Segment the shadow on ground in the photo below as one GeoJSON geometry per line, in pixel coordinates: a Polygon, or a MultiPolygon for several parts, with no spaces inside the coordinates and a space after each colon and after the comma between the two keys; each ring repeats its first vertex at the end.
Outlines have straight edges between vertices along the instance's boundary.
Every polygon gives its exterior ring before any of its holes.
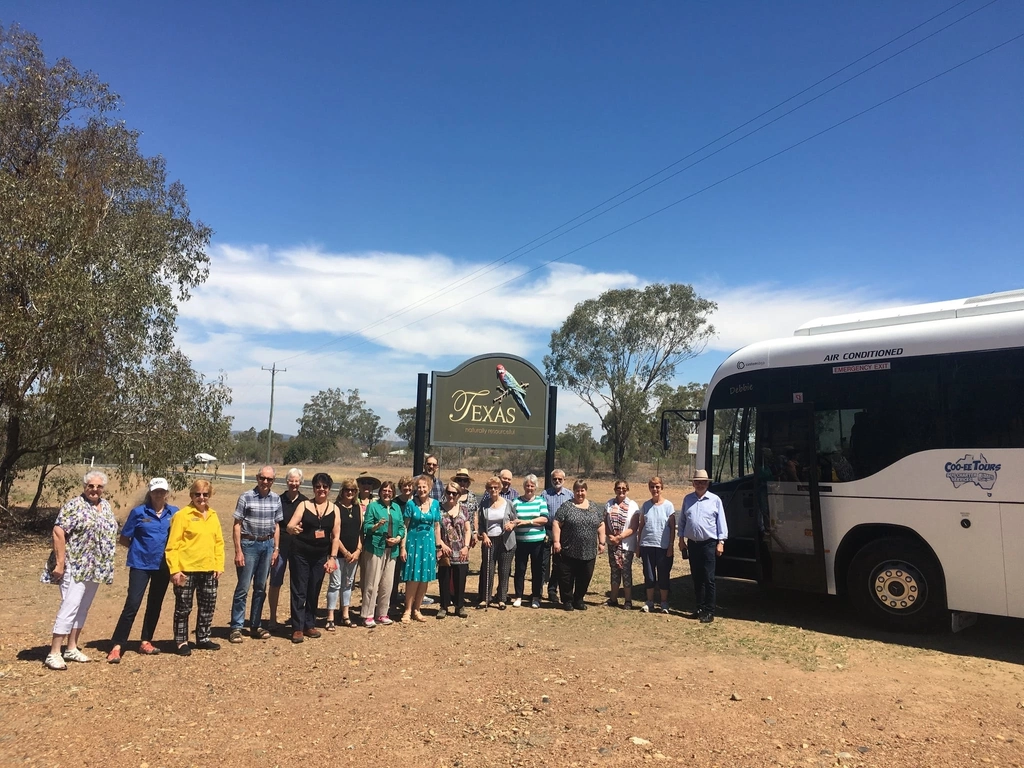
{"type": "MultiPolygon", "coordinates": [[[[863,624],[846,600],[836,596],[799,592],[763,587],[749,581],[719,578],[717,582],[718,616],[734,620],[766,623],[799,628],[832,636],[854,638],[935,651],[955,655],[983,658],[1016,664],[1024,664],[1024,651],[1020,639],[1024,633],[1024,619],[980,615],[976,624],[958,633],[948,630],[927,634],[892,633],[863,624]]],[[[672,579],[673,608],[688,611],[694,610],[692,580],[686,575],[672,579]]]]}

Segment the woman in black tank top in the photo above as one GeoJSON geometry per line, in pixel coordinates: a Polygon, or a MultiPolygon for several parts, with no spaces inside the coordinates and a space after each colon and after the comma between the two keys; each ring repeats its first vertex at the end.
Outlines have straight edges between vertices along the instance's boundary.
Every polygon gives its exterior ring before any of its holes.
{"type": "Polygon", "coordinates": [[[317,473],[312,479],[314,498],[298,505],[287,527],[288,532],[293,535],[291,558],[289,565],[291,594],[292,643],[302,643],[305,637],[318,638],[321,633],[314,627],[317,602],[325,575],[337,569],[337,556],[340,543],[340,515],[338,509],[327,497],[334,481],[325,473],[317,473]]]}
{"type": "Polygon", "coordinates": [[[360,505],[356,496],[358,489],[356,481],[352,479],[342,479],[339,494],[335,502],[340,514],[340,542],[337,561],[338,568],[330,574],[327,596],[327,621],[325,627],[327,631],[335,631],[335,612],[340,602],[342,626],[353,627],[349,612],[356,570],[362,550],[361,530],[362,522],[360,505]]]}

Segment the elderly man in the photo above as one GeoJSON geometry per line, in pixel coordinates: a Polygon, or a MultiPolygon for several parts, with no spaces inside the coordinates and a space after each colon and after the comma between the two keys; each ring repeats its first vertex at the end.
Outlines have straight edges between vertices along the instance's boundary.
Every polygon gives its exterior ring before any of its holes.
{"type": "Polygon", "coordinates": [[[270,567],[279,559],[279,526],[284,518],[280,496],[271,490],[275,477],[274,467],[268,465],[261,468],[257,475],[257,486],[239,496],[234,514],[233,537],[237,583],[232,603],[229,643],[241,643],[247,596],[251,582],[253,593],[250,614],[250,634],[256,640],[270,637],[269,631],[261,626],[261,617],[270,567]]]}
{"type": "Polygon", "coordinates": [[[573,499],[572,490],[565,487],[565,472],[559,469],[554,469],[551,474],[551,486],[545,490],[542,496],[547,505],[548,511],[546,530],[546,540],[541,552],[543,580],[547,582],[548,588],[547,592],[549,601],[554,604],[560,606],[557,593],[559,580],[559,564],[560,556],[552,551],[553,534],[552,527],[556,512],[562,504],[573,499]]]}
{"type": "Polygon", "coordinates": [[[268,590],[271,631],[277,630],[278,624],[278,609],[280,593],[291,551],[292,536],[287,532],[286,527],[298,505],[308,499],[300,490],[303,474],[300,468],[291,468],[285,478],[287,489],[281,496],[283,519],[278,525],[279,537],[279,551],[277,560],[272,565],[270,575],[270,585],[268,590]]]}
{"type": "Polygon", "coordinates": [[[445,483],[439,478],[439,462],[436,456],[432,455],[428,455],[425,459],[424,464],[424,474],[428,475],[432,480],[432,488],[430,494],[431,498],[436,499],[439,503],[445,499],[444,493],[445,483]]]}
{"type": "Polygon", "coordinates": [[[691,480],[695,490],[684,498],[679,516],[679,549],[684,557],[688,557],[694,584],[696,607],[695,617],[702,623],[712,623],[716,608],[716,587],[715,580],[716,558],[723,554],[728,531],[723,505],[719,497],[708,491],[709,479],[707,470],[697,470],[691,480]]]}

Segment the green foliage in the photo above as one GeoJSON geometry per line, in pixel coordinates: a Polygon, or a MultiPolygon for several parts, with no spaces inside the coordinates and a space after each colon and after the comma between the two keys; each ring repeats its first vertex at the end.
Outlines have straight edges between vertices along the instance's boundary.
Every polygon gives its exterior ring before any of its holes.
{"type": "Polygon", "coordinates": [[[0,329],[0,505],[5,505],[17,472],[29,466],[45,466],[89,443],[100,448],[126,468],[131,453],[153,473],[180,465],[198,450],[215,451],[227,441],[229,424],[222,411],[231,399],[223,380],[206,382],[174,346],[177,304],[207,277],[210,228],[192,219],[182,184],[167,181],[164,159],[144,156],[138,148],[139,133],[115,118],[120,99],[92,73],[81,73],[65,58],[49,66],[36,38],[16,27],[0,28],[0,329]]]}
{"type": "Polygon", "coordinates": [[[591,475],[594,471],[600,448],[592,433],[592,427],[588,424],[581,423],[568,425],[565,430],[556,436],[556,447],[559,453],[560,467],[567,472],[576,475],[591,475]]]}
{"type": "Polygon", "coordinates": [[[642,289],[623,289],[607,291],[597,298],[579,303],[560,328],[552,333],[549,354],[543,359],[550,382],[569,388],[589,405],[602,420],[612,454],[614,473],[622,474],[627,453],[636,443],[635,430],[647,419],[653,387],[671,380],[679,363],[698,355],[715,332],[708,319],[718,305],[697,295],[691,286],[683,284],[654,284],[642,289]]]}
{"type": "Polygon", "coordinates": [[[337,456],[339,440],[347,440],[369,453],[384,439],[387,429],[380,424],[379,417],[369,408],[359,395],[358,389],[352,389],[345,393],[338,387],[317,392],[303,408],[302,416],[297,420],[299,425],[298,445],[290,445],[286,457],[286,463],[295,463],[287,458],[291,456],[297,461],[308,459],[317,462],[329,461],[337,456]],[[296,458],[303,453],[302,459],[296,458]]]}

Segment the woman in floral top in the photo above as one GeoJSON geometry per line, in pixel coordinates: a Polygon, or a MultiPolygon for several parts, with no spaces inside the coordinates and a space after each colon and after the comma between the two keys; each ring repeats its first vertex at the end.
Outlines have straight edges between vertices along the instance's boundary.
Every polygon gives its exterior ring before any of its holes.
{"type": "Polygon", "coordinates": [[[436,619],[445,619],[450,607],[454,614],[461,618],[467,618],[467,613],[464,607],[465,586],[468,573],[471,532],[471,511],[468,504],[459,500],[463,492],[459,484],[455,482],[449,482],[445,490],[445,499],[441,506],[441,541],[451,549],[451,555],[442,555],[438,562],[437,574],[440,590],[440,607],[436,619]]]}
{"type": "Polygon", "coordinates": [[[111,584],[113,580],[117,524],[109,502],[102,497],[108,478],[103,472],[93,471],[85,475],[83,493],[65,504],[60,510],[53,528],[53,558],[42,578],[43,583],[59,584],[61,594],[61,604],[55,620],[50,651],[44,662],[47,669],[66,670],[66,660],[84,663],[92,660],[79,649],[79,638],[92,602],[100,583],[111,584]],[[61,656],[61,646],[66,636],[68,646],[61,656]]]}

